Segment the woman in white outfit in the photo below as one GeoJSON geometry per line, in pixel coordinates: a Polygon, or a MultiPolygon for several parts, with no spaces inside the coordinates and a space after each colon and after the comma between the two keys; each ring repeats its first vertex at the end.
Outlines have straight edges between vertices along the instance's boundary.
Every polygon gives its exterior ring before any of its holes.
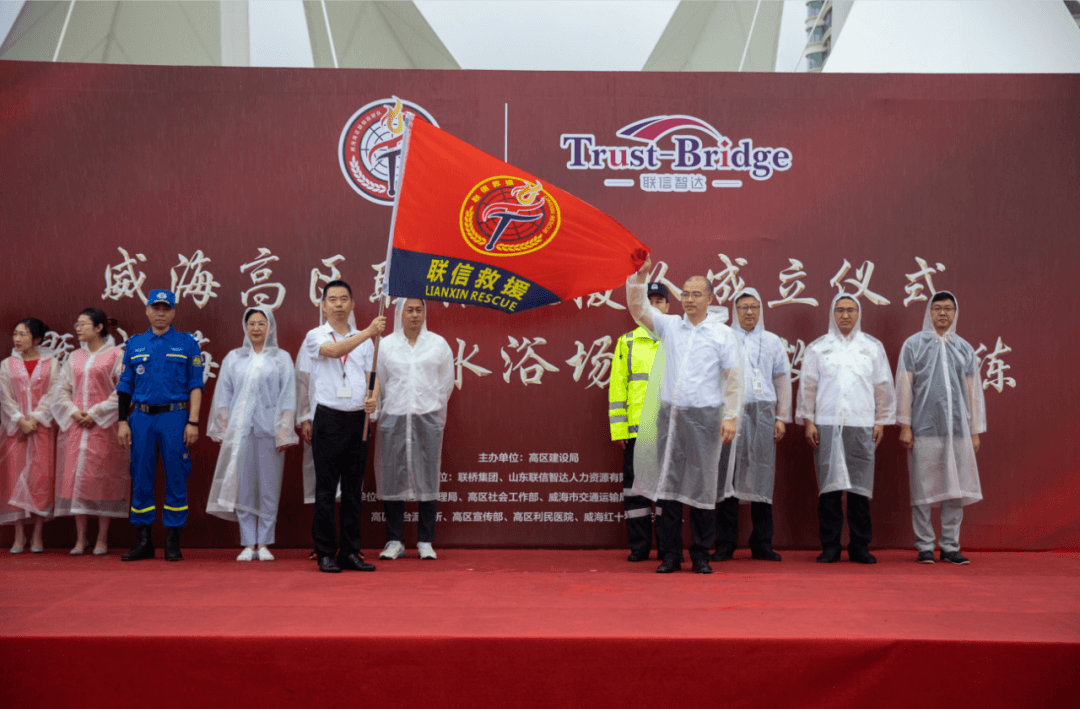
{"type": "Polygon", "coordinates": [[[211,407],[210,438],[222,443],[206,511],[221,518],[239,522],[242,550],[238,561],[252,561],[256,556],[263,561],[274,560],[267,546],[274,544],[276,520],[281,487],[285,448],[299,442],[294,429],[296,390],[293,363],[289,354],[278,348],[276,326],[272,311],[263,305],[246,310],[244,317],[245,338],[243,346],[228,353],[221,365],[211,407]]]}

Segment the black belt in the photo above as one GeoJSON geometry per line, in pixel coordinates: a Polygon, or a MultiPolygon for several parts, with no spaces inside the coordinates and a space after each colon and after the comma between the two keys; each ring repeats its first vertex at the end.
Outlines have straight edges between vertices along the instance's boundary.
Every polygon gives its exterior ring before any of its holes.
{"type": "Polygon", "coordinates": [[[189,400],[175,403],[158,405],[151,405],[140,403],[136,405],[139,412],[153,415],[156,414],[166,413],[179,410],[187,410],[189,407],[189,400]]]}
{"type": "Polygon", "coordinates": [[[366,413],[364,409],[362,409],[355,411],[344,411],[325,406],[317,403],[316,412],[317,413],[321,410],[327,415],[331,415],[349,420],[356,420],[364,417],[366,413]]]}

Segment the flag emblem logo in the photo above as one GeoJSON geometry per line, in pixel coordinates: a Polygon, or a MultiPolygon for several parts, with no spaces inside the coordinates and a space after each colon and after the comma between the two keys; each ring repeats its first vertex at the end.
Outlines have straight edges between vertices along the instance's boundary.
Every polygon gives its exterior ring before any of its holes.
{"type": "Polygon", "coordinates": [[[460,229],[465,242],[477,253],[494,256],[517,256],[536,252],[548,244],[559,231],[561,216],[559,205],[540,180],[532,182],[523,178],[500,175],[488,178],[476,184],[465,197],[460,212],[460,229]]]}

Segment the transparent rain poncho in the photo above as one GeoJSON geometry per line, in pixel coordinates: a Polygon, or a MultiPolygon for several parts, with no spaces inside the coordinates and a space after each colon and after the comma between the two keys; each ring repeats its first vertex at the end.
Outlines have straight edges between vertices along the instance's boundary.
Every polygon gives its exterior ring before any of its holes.
{"type": "MultiPolygon", "coordinates": [[[[297,399],[297,425],[313,420],[315,408],[315,389],[311,385],[311,359],[305,347],[301,346],[296,358],[295,368],[297,399]]],[[[302,470],[302,478],[305,504],[315,504],[316,479],[313,455],[310,443],[303,441],[302,470]]],[[[356,330],[355,314],[351,312],[347,320],[351,330],[356,330]]],[[[320,326],[328,322],[320,307],[320,326]]],[[[336,492],[336,499],[340,501],[341,490],[339,481],[336,492]]]]}
{"type": "Polygon", "coordinates": [[[0,362],[0,524],[26,519],[31,513],[46,517],[53,516],[55,471],[55,429],[50,406],[60,371],[58,359],[47,349],[38,347],[39,360],[31,376],[20,355],[13,349],[12,356],[0,362]],[[18,423],[21,418],[35,419],[39,424],[31,435],[23,435],[18,423]]]}
{"type": "Polygon", "coordinates": [[[790,366],[783,341],[775,334],[764,330],[764,302],[754,288],[745,288],[736,294],[733,300],[737,308],[738,298],[748,295],[757,299],[762,305],[758,321],[751,333],[744,330],[737,317],[732,329],[740,341],[743,359],[744,393],[744,406],[731,456],[737,460],[733,470],[729,473],[719,495],[721,499],[733,496],[742,501],[772,503],[775,475],[775,456],[774,429],[777,419],[789,424],[792,420],[792,390],[790,366]]]}
{"type": "MultiPolygon", "coordinates": [[[[718,498],[719,464],[722,450],[721,423],[727,419],[738,421],[742,408],[742,360],[738,338],[714,311],[695,327],[685,316],[664,315],[647,303],[646,286],[627,281],[627,299],[630,312],[638,323],[654,334],[660,343],[652,369],[641,416],[634,458],[634,486],[624,494],[642,496],[652,500],[672,500],[703,509],[714,509],[718,498]]],[[[729,457],[728,476],[735,462],[733,454],[729,457]]]]}
{"type": "Polygon", "coordinates": [[[876,425],[891,425],[895,423],[895,396],[891,372],[885,351],[880,341],[860,331],[864,306],[852,295],[840,293],[834,298],[829,309],[829,333],[809,344],[803,357],[795,422],[803,426],[808,418],[819,428],[820,440],[815,459],[820,494],[841,490],[848,490],[872,498],[874,471],[874,448],[871,429],[876,425]],[[835,321],[833,312],[840,298],[853,299],[859,306],[858,319],[850,334],[844,337],[835,321]]]}
{"type": "MultiPolygon", "coordinates": [[[[903,345],[896,371],[897,423],[911,425],[915,445],[908,453],[911,502],[912,506],[940,504],[942,500],[959,499],[963,506],[983,499],[971,435],[986,431],[985,403],[976,354],[971,345],[956,334],[958,312],[947,332],[939,337],[932,321],[931,306],[928,302],[922,331],[909,338],[903,345]]],[[[952,305],[951,301],[939,301],[938,305],[952,305]]]]}
{"type": "Polygon", "coordinates": [[[116,388],[123,368],[123,348],[116,346],[114,338],[110,334],[99,349],[91,354],[87,342],[71,353],[63,366],[51,407],[52,414],[60,431],[57,437],[55,511],[56,516],[79,514],[124,518],[129,516],[130,476],[130,452],[118,439],[119,406],[116,388]],[[78,411],[86,411],[96,424],[89,428],[78,425],[71,416],[78,411]]]}
{"type": "Polygon", "coordinates": [[[406,301],[402,299],[395,304],[394,333],[382,338],[378,354],[377,371],[380,389],[374,464],[378,499],[397,501],[407,500],[428,501],[438,500],[442,440],[447,414],[447,404],[454,386],[454,359],[452,351],[444,338],[428,330],[425,322],[414,344],[410,346],[404,334],[403,317],[406,301]]]}
{"type": "Polygon", "coordinates": [[[242,318],[241,323],[245,333],[243,346],[228,353],[220,366],[210,411],[209,438],[222,443],[207,504],[207,512],[224,519],[237,521],[237,509],[265,518],[276,519],[284,453],[275,453],[277,494],[242,495],[241,486],[257,485],[257,480],[246,480],[242,474],[246,467],[242,456],[255,454],[247,439],[252,436],[273,440],[275,448],[295,444],[299,441],[294,428],[296,401],[296,390],[293,364],[289,354],[277,347],[277,331],[273,311],[262,305],[243,310],[258,310],[268,321],[267,335],[261,353],[255,353],[242,318]],[[254,501],[246,505],[241,503],[241,497],[254,501]]]}

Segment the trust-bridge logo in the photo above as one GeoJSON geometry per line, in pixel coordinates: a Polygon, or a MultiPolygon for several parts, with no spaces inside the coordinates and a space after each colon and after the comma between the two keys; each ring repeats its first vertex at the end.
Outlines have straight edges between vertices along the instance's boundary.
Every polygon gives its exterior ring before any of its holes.
{"type": "Polygon", "coordinates": [[[593,134],[565,133],[560,136],[560,147],[569,151],[568,170],[628,170],[640,172],[635,178],[606,178],[604,184],[610,187],[638,187],[647,192],[683,192],[704,193],[710,188],[730,188],[743,186],[742,173],[757,181],[769,180],[778,172],[789,170],[793,161],[792,151],[784,147],[755,146],[753,138],[731,139],[703,120],[690,115],[660,115],[636,121],[617,131],[615,136],[638,143],[626,145],[598,145],[593,134]]]}

